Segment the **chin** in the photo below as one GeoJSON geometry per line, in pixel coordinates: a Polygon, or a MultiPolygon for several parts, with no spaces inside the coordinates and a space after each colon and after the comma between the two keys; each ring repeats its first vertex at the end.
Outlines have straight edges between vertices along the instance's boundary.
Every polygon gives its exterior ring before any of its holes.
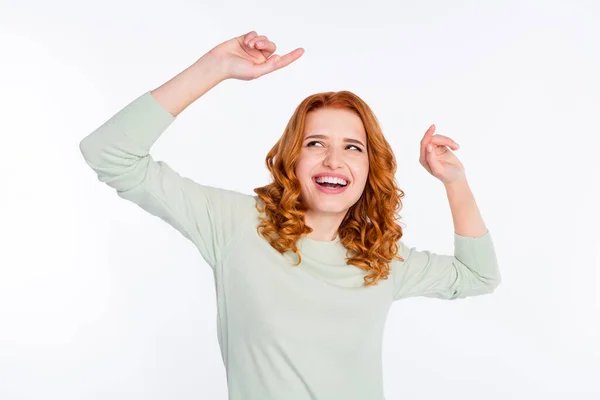
{"type": "Polygon", "coordinates": [[[348,210],[348,208],[342,207],[326,207],[320,206],[322,207],[317,207],[311,208],[311,211],[315,213],[324,214],[330,214],[334,215],[345,214],[348,210]]]}
{"type": "Polygon", "coordinates": [[[348,210],[355,203],[351,202],[342,202],[333,200],[335,201],[314,201],[311,208],[312,211],[320,213],[337,214],[341,214],[339,213],[345,214],[348,210]]]}
{"type": "Polygon", "coordinates": [[[312,213],[323,214],[346,214],[349,209],[360,199],[360,194],[355,193],[351,190],[341,194],[328,194],[317,191],[311,191],[310,189],[305,191],[307,194],[306,198],[304,202],[312,213]]]}

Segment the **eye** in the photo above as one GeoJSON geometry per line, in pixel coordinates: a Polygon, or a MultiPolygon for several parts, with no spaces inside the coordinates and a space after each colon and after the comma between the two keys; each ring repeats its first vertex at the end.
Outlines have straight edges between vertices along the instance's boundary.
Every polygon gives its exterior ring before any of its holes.
{"type": "MultiPolygon", "coordinates": [[[[306,147],[314,147],[315,144],[317,144],[322,147],[325,145],[321,142],[317,141],[312,141],[307,143],[306,147]]],[[[359,151],[360,152],[364,151],[359,147],[355,145],[349,145],[345,148],[347,149],[350,148],[354,148],[354,149],[359,151]]]]}

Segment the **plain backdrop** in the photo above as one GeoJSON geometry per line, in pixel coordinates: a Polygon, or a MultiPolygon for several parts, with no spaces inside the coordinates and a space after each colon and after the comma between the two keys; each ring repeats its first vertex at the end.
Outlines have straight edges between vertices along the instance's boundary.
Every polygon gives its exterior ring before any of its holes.
{"type": "Polygon", "coordinates": [[[58,1],[1,2],[0,15],[0,119],[0,400],[92,400],[227,399],[226,379],[216,335],[216,299],[212,272],[191,243],[165,223],[123,199],[96,178],[79,151],[78,142],[138,96],[161,85],[219,43],[255,29],[277,43],[280,55],[302,46],[306,53],[291,66],[250,82],[230,80],[219,85],[182,112],[151,150],[153,156],[198,182],[248,193],[269,181],[264,159],[302,98],[320,91],[350,90],[362,97],[374,110],[398,160],[397,181],[406,194],[403,205],[404,242],[421,250],[453,254],[453,225],[443,185],[419,164],[419,142],[431,123],[462,146],[456,153],[466,168],[467,177],[495,243],[503,281],[493,294],[452,301],[423,298],[406,299],[392,304],[384,335],[384,380],[387,399],[600,399],[600,236],[599,232],[600,4],[593,1],[312,1],[151,1],[131,0],[92,2],[58,1]]]}

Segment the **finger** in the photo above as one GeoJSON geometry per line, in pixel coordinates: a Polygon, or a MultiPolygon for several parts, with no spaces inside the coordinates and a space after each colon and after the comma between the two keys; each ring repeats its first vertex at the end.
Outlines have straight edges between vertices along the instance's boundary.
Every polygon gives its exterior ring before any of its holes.
{"type": "Polygon", "coordinates": [[[255,67],[259,74],[259,76],[272,72],[276,70],[284,67],[288,65],[299,58],[304,52],[304,48],[298,48],[283,56],[275,55],[271,56],[266,62],[255,67]]]}
{"type": "Polygon", "coordinates": [[[435,131],[435,126],[433,123],[428,129],[424,135],[421,141],[421,144],[428,142],[433,135],[435,131]]]}
{"type": "Polygon", "coordinates": [[[426,157],[427,163],[431,172],[434,170],[438,170],[440,166],[440,162],[436,156],[435,156],[433,150],[432,152],[428,152],[426,157]]]}
{"type": "Polygon", "coordinates": [[[268,39],[267,37],[263,35],[259,35],[254,37],[248,41],[248,47],[252,48],[256,48],[255,47],[256,42],[261,41],[268,41],[268,39]]]}
{"type": "Polygon", "coordinates": [[[243,41],[246,46],[250,40],[257,36],[257,32],[255,31],[251,31],[244,35],[243,36],[243,41]]]}
{"type": "Polygon", "coordinates": [[[269,57],[276,51],[276,44],[270,41],[266,41],[260,40],[255,43],[255,48],[259,49],[267,59],[269,57]]]}
{"type": "Polygon", "coordinates": [[[459,148],[459,145],[455,141],[448,137],[443,135],[434,135],[431,139],[430,143],[435,145],[446,146],[455,149],[455,150],[459,148]]]}
{"type": "MultiPolygon", "coordinates": [[[[430,152],[429,146],[431,146],[431,152],[433,152],[436,146],[447,146],[453,150],[457,150],[461,147],[457,143],[450,138],[446,136],[437,134],[437,135],[430,136],[430,140],[428,142],[422,141],[421,146],[420,152],[422,157],[430,152]]],[[[429,133],[431,129],[427,131],[429,133]]]]}
{"type": "Polygon", "coordinates": [[[430,157],[427,153],[423,153],[422,151],[421,156],[419,159],[419,162],[427,171],[431,173],[431,168],[429,162],[429,157],[430,157]]]}
{"type": "Polygon", "coordinates": [[[298,48],[285,55],[280,57],[280,58],[276,63],[277,69],[285,67],[295,61],[299,58],[304,54],[304,49],[302,48],[298,48]]]}
{"type": "Polygon", "coordinates": [[[454,140],[449,137],[444,135],[437,134],[431,137],[433,138],[431,139],[436,138],[442,138],[449,141],[453,143],[457,143],[454,140]]]}
{"type": "Polygon", "coordinates": [[[432,136],[435,131],[435,124],[432,124],[428,129],[424,135],[420,143],[420,158],[424,160],[426,159],[427,149],[427,145],[430,141],[432,136]]]}
{"type": "Polygon", "coordinates": [[[420,142],[420,159],[422,160],[426,160],[427,149],[426,147],[429,142],[432,135],[435,130],[435,126],[433,123],[428,129],[420,142]]]}

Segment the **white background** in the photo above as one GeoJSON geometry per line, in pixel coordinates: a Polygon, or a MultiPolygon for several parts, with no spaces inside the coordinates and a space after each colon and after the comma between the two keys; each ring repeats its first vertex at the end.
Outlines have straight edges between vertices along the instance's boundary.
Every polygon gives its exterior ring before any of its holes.
{"type": "Polygon", "coordinates": [[[504,282],[493,294],[454,301],[415,298],[393,303],[384,335],[384,380],[387,399],[600,399],[600,236],[599,232],[600,4],[593,1],[423,1],[415,2],[361,1],[241,2],[143,1],[61,2],[2,2],[0,10],[0,111],[1,120],[0,171],[0,400],[159,399],[227,399],[226,379],[216,335],[216,303],[212,272],[187,239],[98,181],[79,153],[79,141],[135,98],[167,81],[217,44],[253,29],[276,42],[280,55],[301,46],[307,52],[291,66],[254,81],[225,81],[185,110],[152,149],[153,156],[200,183],[251,193],[253,188],[269,183],[263,157],[282,133],[298,102],[314,92],[351,89],[374,109],[398,159],[397,181],[406,194],[402,212],[406,244],[440,253],[452,254],[453,225],[443,185],[418,163],[420,139],[431,124],[462,146],[456,153],[466,167],[468,179],[495,243],[504,282]]]}

